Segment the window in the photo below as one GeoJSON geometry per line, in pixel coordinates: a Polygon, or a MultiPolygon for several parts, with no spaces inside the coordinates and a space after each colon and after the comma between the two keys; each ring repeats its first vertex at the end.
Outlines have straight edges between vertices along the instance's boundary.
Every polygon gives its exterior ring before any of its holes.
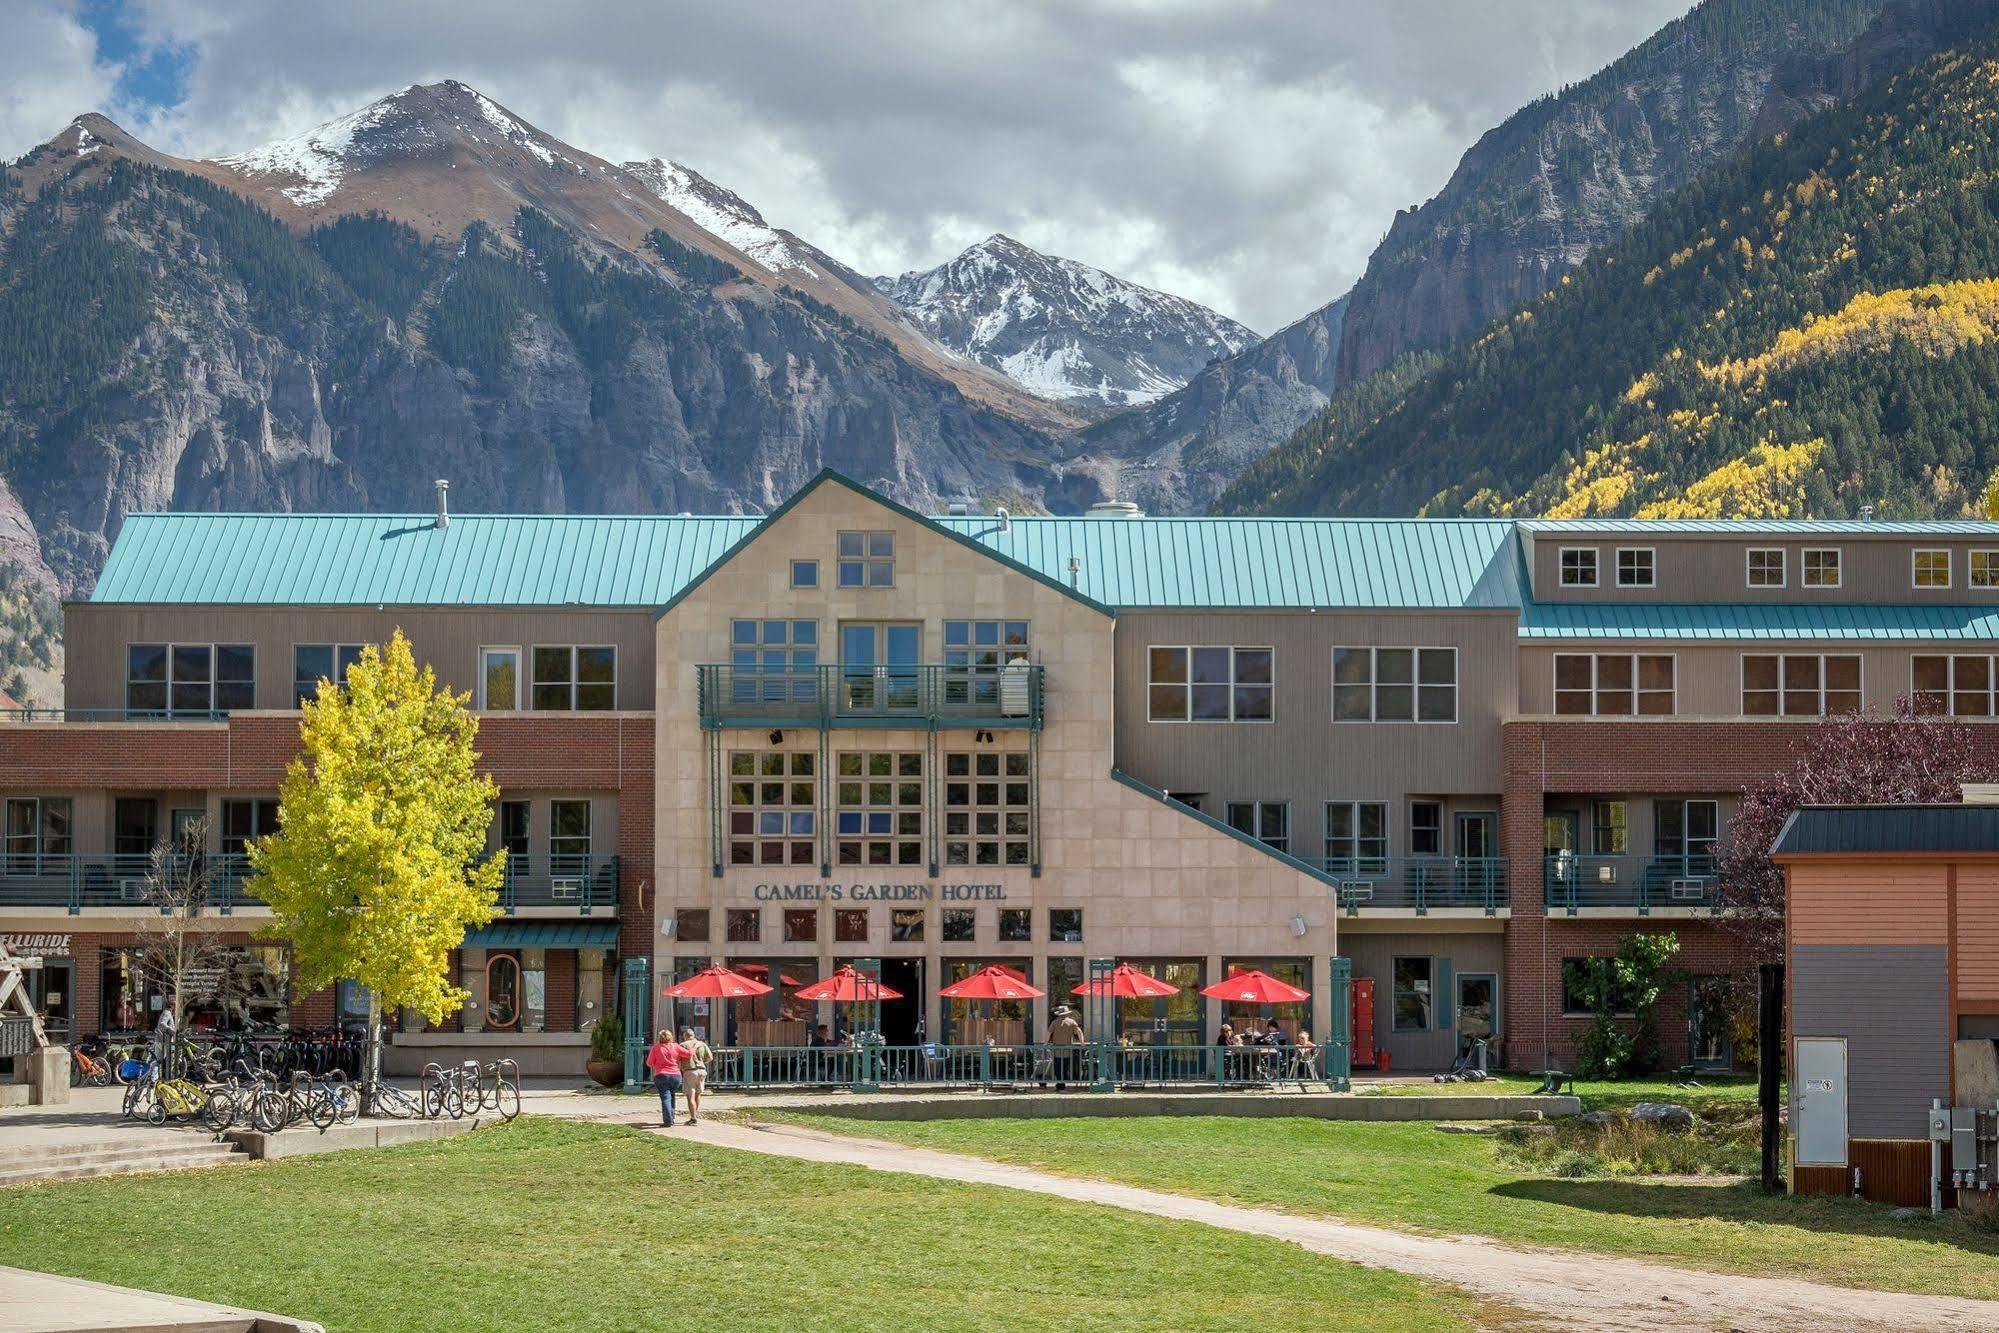
{"type": "Polygon", "coordinates": [[[1333,720],[1337,722],[1402,722],[1451,723],[1457,720],[1457,652],[1456,648],[1336,647],[1333,651],[1333,720]]]}
{"type": "Polygon", "coordinates": [[[1839,588],[1841,584],[1841,551],[1836,548],[1805,549],[1802,553],[1802,586],[1809,588],[1839,588]]]}
{"type": "Polygon", "coordinates": [[[729,824],[729,860],[731,865],[809,865],[815,860],[816,755],[809,751],[773,751],[761,753],[735,752],[730,753],[729,824]]]}
{"type": "Polygon", "coordinates": [[[1591,803],[1591,851],[1597,855],[1624,855],[1629,853],[1628,807],[1624,800],[1598,800],[1591,803]]]}
{"type": "Polygon", "coordinates": [[[1856,655],[1784,655],[1745,655],[1742,664],[1742,708],[1745,716],[1820,716],[1860,711],[1861,703],[1861,658],[1856,655]]]}
{"type": "Polygon", "coordinates": [[[530,803],[525,800],[504,800],[498,803],[497,820],[498,845],[511,858],[528,856],[530,849],[530,803]]]}
{"type": "Polygon", "coordinates": [[[279,802],[274,799],[232,799],[221,802],[222,825],[218,848],[225,855],[234,856],[243,854],[249,843],[275,833],[278,828],[279,802]]]}
{"type": "Polygon", "coordinates": [[[1752,548],[1747,553],[1747,586],[1751,588],[1784,588],[1787,583],[1787,562],[1785,549],[1780,548],[1752,548]]]}
{"type": "Polygon", "coordinates": [[[1029,624],[1022,620],[945,620],[944,627],[945,702],[953,705],[973,703],[997,707],[1000,699],[1001,669],[1008,663],[1029,658],[1029,624]]]}
{"type": "Polygon", "coordinates": [[[550,801],[550,843],[551,867],[556,873],[579,874],[587,867],[591,852],[591,803],[586,799],[558,799],[550,801]]]}
{"type": "Polygon", "coordinates": [[[709,909],[681,909],[675,913],[674,935],[681,942],[708,942],[711,930],[711,917],[709,909]]]}
{"type": "Polygon", "coordinates": [[[1912,554],[1912,586],[1917,589],[1948,589],[1952,584],[1951,553],[1948,549],[1917,549],[1912,554]]]}
{"type": "Polygon", "coordinates": [[[1999,550],[1975,550],[1969,553],[1969,583],[1972,588],[1990,588],[1999,587],[1999,550]]]}
{"type": "Polygon", "coordinates": [[[1049,941],[1056,943],[1081,943],[1083,936],[1083,913],[1081,909],[1049,909],[1049,941]]]}
{"type": "Polygon", "coordinates": [[[129,644],[126,706],[129,711],[174,716],[207,715],[254,707],[254,647],[248,645],[171,644],[129,644]]]}
{"type": "Polygon", "coordinates": [[[41,857],[68,857],[74,850],[71,799],[66,797],[11,798],[6,801],[6,824],[5,871],[9,874],[42,874],[41,857]]]}
{"type": "Polygon", "coordinates": [[[1654,803],[1654,855],[1658,857],[1683,858],[1711,861],[1718,849],[1718,802],[1712,799],[1662,799],[1654,803]]]}
{"type": "Polygon", "coordinates": [[[608,646],[537,646],[533,651],[534,679],[532,689],[532,707],[538,711],[611,711],[615,705],[615,648],[608,646]]]}
{"type": "Polygon", "coordinates": [[[940,914],[941,936],[944,942],[972,942],[975,938],[976,908],[943,908],[940,914]]]}
{"type": "Polygon", "coordinates": [[[1598,551],[1594,548],[1562,548],[1559,553],[1560,569],[1560,584],[1564,587],[1598,587],[1598,551]]]}
{"type": "Polygon", "coordinates": [[[725,929],[727,942],[759,942],[761,937],[761,911],[757,908],[732,908],[725,911],[725,929]]]}
{"type": "Polygon", "coordinates": [[[892,942],[924,942],[926,910],[920,908],[898,908],[890,910],[890,938],[892,942]]]}
{"type": "Polygon", "coordinates": [[[1995,715],[1995,685],[1999,685],[1999,662],[1987,655],[1919,656],[1912,660],[1912,687],[1916,711],[1928,714],[1949,714],[1962,717],[1987,717],[1995,715]]]}
{"type": "Polygon", "coordinates": [[[737,703],[810,703],[816,700],[818,655],[817,622],[810,620],[772,620],[738,619],[731,623],[731,699],[737,703]]]}
{"type": "Polygon", "coordinates": [[[1619,548],[1617,552],[1617,582],[1620,587],[1654,587],[1656,582],[1656,552],[1650,548],[1619,548]]]}
{"type": "Polygon", "coordinates": [[[835,859],[839,865],[917,865],[922,863],[924,789],[921,752],[879,752],[871,753],[842,753],[836,757],[835,859]]]}
{"type": "Polygon", "coordinates": [[[1387,804],[1379,801],[1339,801],[1326,803],[1325,812],[1325,853],[1327,857],[1354,863],[1385,858],[1388,854],[1387,821],[1387,804]]]}
{"type": "Polygon", "coordinates": [[[144,798],[117,798],[114,803],[114,825],[113,852],[121,858],[145,858],[151,854],[159,840],[157,804],[152,800],[144,798]]]}
{"type": "Polygon", "coordinates": [[[1554,707],[1557,715],[1642,716],[1670,716],[1675,710],[1675,659],[1669,655],[1625,654],[1557,654],[1554,659],[1554,707]]]}
{"type": "Polygon", "coordinates": [[[836,943],[866,943],[869,937],[868,908],[840,908],[834,910],[834,939],[836,943]]]}
{"type": "Polygon", "coordinates": [[[1288,852],[1288,803],[1275,801],[1251,801],[1247,802],[1229,802],[1226,806],[1226,821],[1230,827],[1262,842],[1276,850],[1288,852]]]}
{"type": "Polygon", "coordinates": [[[944,830],[943,835],[944,863],[951,866],[1026,866],[1031,864],[1032,812],[1030,757],[1024,750],[1003,753],[946,753],[943,795],[944,830]]]}
{"type": "Polygon", "coordinates": [[[1436,801],[1411,801],[1410,806],[1410,838],[1408,851],[1412,855],[1441,855],[1443,845],[1443,804],[1436,801]]]}
{"type": "Polygon", "coordinates": [[[1149,649],[1149,719],[1156,722],[1273,721],[1274,649],[1265,647],[1154,646],[1149,649]]]}
{"type": "MultiPolygon", "coordinates": [[[[1586,968],[1602,960],[1585,957],[1565,957],[1562,962],[1562,1004],[1564,1017],[1590,1017],[1594,1012],[1581,1000],[1579,988],[1586,978],[1586,968]]],[[[1618,1000],[1614,1006],[1617,1017],[1632,1017],[1632,1005],[1628,1000],[1618,1000]]]]}
{"type": "Polygon", "coordinates": [[[885,588],[894,586],[894,533],[885,531],[843,532],[838,534],[838,585],[843,588],[885,588]]]}
{"type": "Polygon", "coordinates": [[[520,707],[519,694],[521,651],[518,647],[481,647],[479,651],[479,673],[478,708],[489,711],[514,711],[520,707]]]}
{"type": "Polygon", "coordinates": [[[791,575],[791,587],[795,589],[812,589],[818,587],[819,579],[819,568],[817,560],[793,560],[790,565],[791,575]]]}
{"type": "Polygon", "coordinates": [[[818,910],[814,908],[787,908],[782,913],[782,936],[785,943],[816,942],[818,934],[818,910]]]}
{"type": "Polygon", "coordinates": [[[1022,908],[1001,908],[999,912],[999,939],[1003,942],[1030,942],[1032,937],[1031,920],[1031,910],[1022,908]]]}
{"type": "Polygon", "coordinates": [[[1392,962],[1393,1008],[1393,1028],[1397,1031],[1429,1031],[1433,1025],[1433,1010],[1432,959],[1425,957],[1395,957],[1392,962]]]}
{"type": "Polygon", "coordinates": [[[294,707],[316,697],[320,680],[330,680],[337,686],[344,686],[348,670],[361,658],[364,644],[296,644],[294,648],[294,707]]]}

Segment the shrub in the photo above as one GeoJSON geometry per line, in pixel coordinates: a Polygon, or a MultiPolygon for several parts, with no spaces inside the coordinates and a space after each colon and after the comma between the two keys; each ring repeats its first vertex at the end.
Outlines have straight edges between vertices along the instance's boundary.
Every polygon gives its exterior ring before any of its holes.
{"type": "Polygon", "coordinates": [[[624,1033],[621,1019],[614,1013],[602,1018],[591,1030],[590,1045],[590,1058],[599,1061],[608,1061],[621,1059],[623,1055],[624,1033]]]}

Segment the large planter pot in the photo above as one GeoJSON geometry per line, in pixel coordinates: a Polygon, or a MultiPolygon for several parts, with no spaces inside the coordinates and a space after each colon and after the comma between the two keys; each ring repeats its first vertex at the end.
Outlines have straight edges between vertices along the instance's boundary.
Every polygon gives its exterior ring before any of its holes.
{"type": "Polygon", "coordinates": [[[605,1087],[613,1087],[622,1083],[624,1076],[624,1062],[620,1060],[606,1060],[588,1059],[586,1063],[586,1069],[591,1078],[599,1085],[605,1087]]]}

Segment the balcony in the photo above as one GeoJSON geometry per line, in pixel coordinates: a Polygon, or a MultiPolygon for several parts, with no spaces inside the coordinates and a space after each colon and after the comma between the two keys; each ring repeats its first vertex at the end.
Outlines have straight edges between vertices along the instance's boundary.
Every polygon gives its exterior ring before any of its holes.
{"type": "Polygon", "coordinates": [[[618,856],[598,857],[583,855],[511,855],[507,858],[499,895],[499,907],[503,915],[515,915],[526,909],[544,915],[574,912],[579,915],[618,913],[618,856]]]}
{"type": "Polygon", "coordinates": [[[143,710],[112,708],[78,708],[60,707],[38,708],[21,707],[0,710],[0,723],[223,723],[230,718],[228,711],[187,711],[143,710]]]}
{"type": "Polygon", "coordinates": [[[1435,855],[1403,857],[1356,857],[1308,858],[1309,863],[1336,879],[1339,907],[1350,917],[1369,911],[1409,913],[1420,917],[1439,909],[1476,910],[1490,917],[1510,907],[1510,876],[1505,857],[1465,857],[1435,855]]]}
{"type": "Polygon", "coordinates": [[[817,728],[966,728],[1039,730],[1043,724],[1044,679],[1041,665],[1022,663],[993,669],[929,664],[878,666],[759,667],[706,664],[697,666],[701,723],[705,729],[806,727],[817,728]]]}
{"type": "Polygon", "coordinates": [[[1619,909],[1645,915],[1664,909],[1717,911],[1719,882],[1715,855],[1685,856],[1591,855],[1559,852],[1545,859],[1545,895],[1547,913],[1574,915],[1585,909],[1619,909]]]}
{"type": "MultiPolygon", "coordinates": [[[[143,853],[90,856],[71,854],[8,853],[0,857],[0,907],[60,908],[75,916],[85,908],[142,908],[148,904],[147,880],[152,871],[152,856],[143,853]]],[[[267,905],[244,889],[249,870],[244,856],[215,853],[200,858],[207,874],[208,909],[225,916],[240,908],[262,908],[267,905]]],[[[187,858],[176,858],[176,874],[185,877],[194,872],[187,858]]]]}

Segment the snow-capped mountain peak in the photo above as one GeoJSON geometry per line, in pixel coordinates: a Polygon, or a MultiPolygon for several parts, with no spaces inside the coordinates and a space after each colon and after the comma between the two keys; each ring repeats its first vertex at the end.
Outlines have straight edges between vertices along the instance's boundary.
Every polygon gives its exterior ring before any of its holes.
{"type": "Polygon", "coordinates": [[[770,226],[756,208],[738,195],[678,163],[657,157],[620,164],[664,203],[774,273],[797,272],[816,278],[824,276],[808,262],[802,247],[789,235],[770,226]]]}
{"type": "Polygon", "coordinates": [[[1003,233],[995,233],[937,268],[873,280],[878,289],[909,311],[914,319],[947,348],[1006,374],[1036,394],[1059,399],[1095,399],[1111,406],[1147,402],[1179,388],[1210,360],[1236,352],[1257,339],[1249,329],[1189,300],[1144,287],[1078,261],[1045,254],[1003,233]]]}

